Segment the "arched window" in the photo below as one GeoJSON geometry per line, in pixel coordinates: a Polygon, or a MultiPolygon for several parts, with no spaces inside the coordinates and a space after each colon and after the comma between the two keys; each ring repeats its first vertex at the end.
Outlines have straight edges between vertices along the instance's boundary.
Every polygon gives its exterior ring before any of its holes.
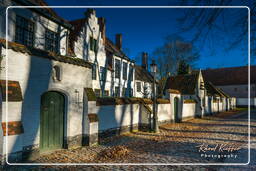
{"type": "Polygon", "coordinates": [[[56,64],[53,68],[52,75],[53,80],[56,81],[61,81],[62,76],[61,67],[57,65],[56,64]]]}

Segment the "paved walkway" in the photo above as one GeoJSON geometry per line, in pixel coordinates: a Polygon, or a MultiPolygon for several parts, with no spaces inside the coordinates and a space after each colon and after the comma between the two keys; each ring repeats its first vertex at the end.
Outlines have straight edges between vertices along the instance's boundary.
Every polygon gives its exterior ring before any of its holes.
{"type": "MultiPolygon", "coordinates": [[[[37,160],[32,162],[41,163],[121,163],[163,163],[175,164],[190,163],[246,163],[248,160],[248,127],[247,112],[240,113],[239,115],[232,112],[228,112],[200,119],[194,119],[181,123],[169,124],[161,125],[159,134],[140,132],[129,133],[104,140],[100,146],[94,147],[86,147],[69,150],[62,150],[42,156],[37,160]]],[[[194,170],[200,168],[200,170],[225,170],[229,169],[250,170],[256,170],[255,162],[256,150],[256,119],[255,121],[256,111],[251,113],[252,117],[251,122],[251,152],[254,156],[253,161],[249,166],[223,167],[225,166],[179,166],[175,165],[169,166],[150,166],[146,165],[132,166],[56,166],[47,166],[47,168],[52,168],[59,169],[66,168],[84,170],[128,170],[136,170],[140,169],[145,170],[194,170]]]]}

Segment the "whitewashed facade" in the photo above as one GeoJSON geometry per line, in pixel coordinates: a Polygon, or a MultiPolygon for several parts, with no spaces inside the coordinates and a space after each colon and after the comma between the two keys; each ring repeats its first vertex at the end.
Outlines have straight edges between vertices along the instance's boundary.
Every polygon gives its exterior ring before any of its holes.
{"type": "Polygon", "coordinates": [[[141,57],[142,61],[141,62],[141,66],[137,65],[135,67],[135,95],[134,95],[135,97],[148,98],[152,98],[153,96],[153,84],[154,80],[152,75],[149,71],[148,64],[148,54],[145,52],[143,52],[141,57]]]}
{"type": "MultiPolygon", "coordinates": [[[[55,102],[61,102],[59,106],[59,112],[61,117],[58,121],[60,129],[58,130],[50,129],[52,133],[60,131],[60,148],[68,148],[74,146],[81,145],[84,136],[87,140],[90,133],[90,121],[88,117],[89,111],[84,110],[86,105],[90,107],[85,88],[92,88],[92,80],[91,63],[82,59],[72,57],[68,50],[68,36],[72,28],[70,24],[66,22],[59,17],[50,9],[37,10],[8,8],[8,40],[5,40],[5,28],[1,27],[0,48],[1,58],[2,56],[0,78],[1,82],[0,115],[1,128],[0,131],[0,158],[3,159],[8,156],[8,162],[14,162],[35,155],[40,154],[42,149],[42,143],[44,143],[45,132],[41,132],[48,125],[43,118],[43,113],[47,112],[56,113],[47,110],[53,109],[50,105],[59,105],[55,102]],[[47,94],[47,105],[45,99],[47,94]],[[46,15],[46,13],[51,13],[51,15],[46,15]],[[7,84],[8,91],[5,90],[7,84]],[[8,95],[8,101],[5,100],[8,95]],[[55,97],[58,101],[53,100],[55,97]]],[[[29,3],[26,5],[36,5],[29,1],[1,1],[1,9],[5,9],[8,5],[24,5],[24,3],[29,3]]],[[[4,25],[5,21],[1,14],[0,26],[4,25]]],[[[54,120],[54,116],[49,121],[54,120]]]]}
{"type": "Polygon", "coordinates": [[[71,43],[73,46],[73,50],[74,54],[80,58],[88,61],[94,65],[92,72],[93,76],[92,81],[93,88],[97,96],[109,96],[124,97],[133,96],[134,87],[134,83],[132,79],[134,78],[134,61],[127,57],[122,51],[122,35],[118,34],[116,36],[116,42],[115,44],[106,37],[105,32],[106,27],[105,18],[96,18],[96,11],[90,8],[86,13],[86,18],[73,21],[71,21],[75,28],[73,32],[75,32],[71,38],[71,43]],[[77,34],[76,32],[80,32],[77,34]]]}

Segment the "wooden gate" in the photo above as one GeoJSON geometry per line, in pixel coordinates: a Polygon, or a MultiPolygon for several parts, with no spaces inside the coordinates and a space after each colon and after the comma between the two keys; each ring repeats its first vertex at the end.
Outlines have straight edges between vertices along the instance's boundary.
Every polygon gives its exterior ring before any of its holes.
{"type": "Polygon", "coordinates": [[[45,93],[41,96],[41,104],[40,125],[40,151],[46,151],[50,150],[59,149],[63,147],[64,131],[64,106],[65,104],[63,95],[57,92],[50,91],[45,93]]]}
{"type": "Polygon", "coordinates": [[[178,97],[175,97],[174,100],[174,121],[176,122],[180,122],[180,120],[178,114],[178,107],[179,101],[178,97]]]}

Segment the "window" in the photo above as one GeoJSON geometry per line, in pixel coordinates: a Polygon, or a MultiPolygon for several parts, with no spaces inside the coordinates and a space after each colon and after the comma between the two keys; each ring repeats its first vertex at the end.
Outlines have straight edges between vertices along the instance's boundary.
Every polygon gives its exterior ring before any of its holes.
{"type": "Polygon", "coordinates": [[[136,82],[137,92],[141,92],[141,82],[136,82]]]}
{"type": "Polygon", "coordinates": [[[31,46],[32,47],[34,43],[34,23],[31,21],[20,16],[16,16],[16,20],[15,35],[15,41],[19,43],[23,44],[27,46],[31,46]]]}
{"type": "Polygon", "coordinates": [[[45,34],[45,50],[57,53],[59,52],[59,34],[48,29],[46,29],[45,34]]]}
{"type": "Polygon", "coordinates": [[[133,81],[133,68],[130,64],[129,71],[129,77],[130,81],[133,81]]]}
{"type": "Polygon", "coordinates": [[[104,90],[104,95],[102,96],[109,96],[109,91],[108,90],[104,90]]]}
{"type": "Polygon", "coordinates": [[[127,80],[127,63],[123,62],[123,79],[126,80],[127,80]]]}
{"type": "Polygon", "coordinates": [[[90,37],[90,41],[89,46],[90,44],[90,50],[96,52],[97,50],[97,40],[92,37],[90,37]]]}
{"type": "Polygon", "coordinates": [[[92,67],[92,80],[96,80],[97,79],[96,74],[96,64],[93,64],[92,67]]]}
{"type": "Polygon", "coordinates": [[[105,81],[106,79],[106,68],[104,67],[100,67],[100,79],[101,81],[105,81]]]}
{"type": "Polygon", "coordinates": [[[133,90],[134,89],[130,88],[129,95],[129,97],[133,97],[133,90]]]}
{"type": "Polygon", "coordinates": [[[117,97],[121,96],[120,95],[120,87],[115,87],[115,92],[114,96],[117,97]]]}
{"type": "Polygon", "coordinates": [[[95,94],[96,97],[100,97],[101,95],[101,90],[100,89],[96,89],[94,90],[95,94]]]}
{"type": "Polygon", "coordinates": [[[115,78],[120,78],[121,67],[121,63],[120,60],[116,59],[115,60],[115,78]]]}
{"type": "Polygon", "coordinates": [[[126,90],[128,89],[124,88],[123,87],[122,96],[125,97],[126,95],[126,90]]]}

